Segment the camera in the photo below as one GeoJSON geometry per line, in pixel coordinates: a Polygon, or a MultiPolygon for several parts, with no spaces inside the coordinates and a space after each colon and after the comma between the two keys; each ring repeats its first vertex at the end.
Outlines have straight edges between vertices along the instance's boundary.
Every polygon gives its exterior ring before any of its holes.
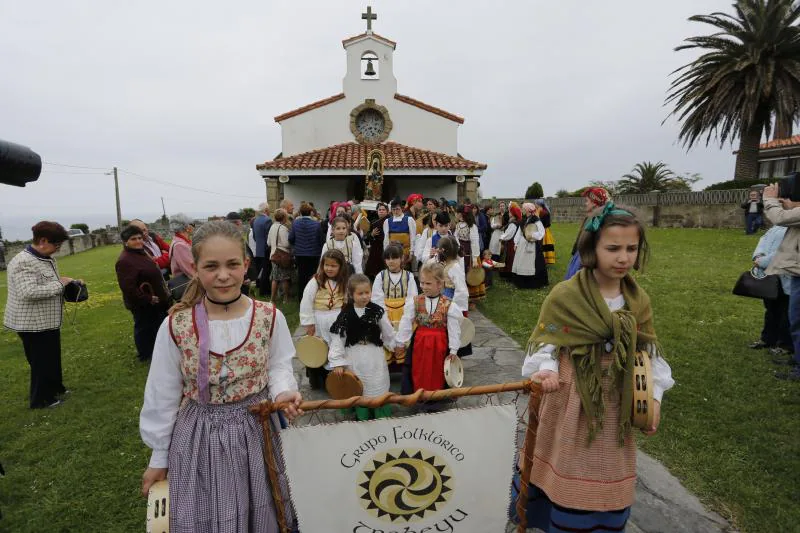
{"type": "Polygon", "coordinates": [[[6,141],[0,140],[0,183],[16,186],[23,187],[29,182],[36,181],[40,176],[42,165],[41,157],[35,152],[28,147],[6,141]]]}
{"type": "Polygon", "coordinates": [[[788,175],[778,180],[778,197],[788,199],[794,202],[800,202],[800,173],[796,172],[793,172],[788,175]]]}

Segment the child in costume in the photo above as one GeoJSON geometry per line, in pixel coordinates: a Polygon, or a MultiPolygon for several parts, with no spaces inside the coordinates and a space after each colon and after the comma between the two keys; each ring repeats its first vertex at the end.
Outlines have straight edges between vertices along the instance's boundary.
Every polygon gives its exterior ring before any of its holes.
{"type": "MultiPolygon", "coordinates": [[[[455,231],[455,235],[458,240],[463,258],[463,266],[465,275],[473,268],[479,268],[480,264],[480,241],[478,225],[476,223],[472,206],[462,206],[457,214],[458,220],[455,231]]],[[[473,304],[478,301],[484,298],[486,293],[484,282],[476,286],[468,286],[469,301],[473,304]]]]}
{"type": "Polygon", "coordinates": [[[406,395],[418,389],[437,390],[444,388],[444,359],[457,357],[460,337],[460,324],[461,310],[452,300],[443,294],[445,273],[443,266],[438,263],[425,263],[420,270],[420,282],[423,294],[407,301],[395,341],[395,357],[402,357],[402,352],[406,352],[402,391],[406,395]],[[405,345],[411,343],[407,350],[405,345]]]}
{"type": "Polygon", "coordinates": [[[422,255],[422,262],[438,262],[438,256],[439,252],[438,247],[440,239],[451,234],[450,227],[451,219],[446,211],[441,211],[434,214],[434,225],[435,231],[426,241],[422,255]]]}
{"type": "Polygon", "coordinates": [[[403,211],[403,203],[398,197],[390,202],[391,212],[391,216],[387,217],[383,227],[384,231],[384,250],[392,242],[398,242],[402,245],[404,252],[405,262],[409,260],[414,249],[415,242],[417,237],[417,231],[415,219],[403,211]]]}
{"type": "MultiPolygon", "coordinates": [[[[444,269],[444,284],[443,294],[449,298],[457,305],[462,313],[463,317],[468,317],[469,302],[468,299],[468,289],[463,269],[461,266],[460,249],[457,240],[452,236],[443,237],[439,242],[439,253],[438,258],[444,269]]],[[[457,353],[459,357],[464,357],[472,354],[472,347],[471,343],[463,347],[459,348],[457,353]]]]}
{"type": "MultiPolygon", "coordinates": [[[[190,282],[181,302],[173,306],[158,332],[140,414],[140,433],[145,444],[153,450],[149,465],[142,478],[142,493],[146,496],[153,483],[169,476],[170,529],[174,531],[227,531],[241,533],[279,530],[263,455],[263,433],[260,419],[248,410],[249,406],[267,399],[291,404],[284,412],[290,419],[298,415],[301,399],[292,369],[294,347],[284,315],[270,303],[254,301],[239,291],[248,265],[244,243],[237,227],[227,221],[207,222],[195,232],[191,251],[198,275],[190,282]]],[[[280,472],[280,481],[286,515],[293,522],[285,476],[280,472]]],[[[280,451],[277,417],[273,417],[274,445],[280,451]]]]}
{"type": "Polygon", "coordinates": [[[332,237],[326,241],[322,249],[323,257],[326,251],[333,250],[338,250],[344,255],[350,273],[363,273],[363,249],[357,235],[351,231],[349,220],[344,217],[336,217],[332,223],[332,237]]]}
{"type": "MultiPolygon", "coordinates": [[[[331,341],[329,359],[334,374],[341,375],[346,367],[350,368],[363,383],[363,397],[377,397],[389,391],[389,373],[383,347],[393,350],[395,332],[383,308],[369,301],[372,295],[369,278],[361,274],[355,274],[348,280],[348,300],[331,328],[331,341]]],[[[385,405],[379,408],[354,407],[358,421],[391,416],[391,405],[385,405]]]]}
{"type": "MultiPolygon", "coordinates": [[[[647,435],[653,435],[659,427],[661,395],[674,384],[669,366],[662,356],[653,325],[653,315],[649,297],[629,273],[644,265],[648,251],[644,225],[629,209],[617,207],[610,201],[588,218],[578,240],[578,249],[583,267],[574,277],[554,287],[543,304],[539,318],[530,339],[521,374],[539,380],[543,391],[531,475],[529,480],[528,525],[550,531],[623,531],[633,502],[636,482],[636,446],[631,424],[633,387],[630,377],[634,364],[634,353],[645,348],[651,356],[653,378],[654,416],[652,427],[641,430],[647,435]]],[[[518,490],[518,473],[513,488],[518,490]]]]}
{"type": "MultiPolygon", "coordinates": [[[[377,275],[372,287],[372,302],[383,308],[394,329],[398,329],[406,302],[418,295],[418,291],[416,281],[411,273],[402,269],[403,253],[402,246],[398,243],[393,243],[385,249],[383,255],[386,268],[377,275]]],[[[395,361],[402,364],[403,359],[395,361]]]]}
{"type": "Polygon", "coordinates": [[[505,266],[503,263],[497,262],[493,259],[493,255],[489,249],[485,249],[483,253],[482,261],[481,265],[485,272],[485,287],[488,288],[492,286],[493,280],[494,270],[505,266]]]}
{"type": "MultiPolygon", "coordinates": [[[[349,272],[345,257],[340,250],[329,250],[323,253],[318,270],[314,277],[309,281],[304,290],[299,313],[301,326],[305,327],[307,335],[320,337],[330,346],[330,328],[344,304],[345,294],[349,272]]],[[[312,388],[323,388],[328,365],[318,368],[305,368],[312,388]]]]}

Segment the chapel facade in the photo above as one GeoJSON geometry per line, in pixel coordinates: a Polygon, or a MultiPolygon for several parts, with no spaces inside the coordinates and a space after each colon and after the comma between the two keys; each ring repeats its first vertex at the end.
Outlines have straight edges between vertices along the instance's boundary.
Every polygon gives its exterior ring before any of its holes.
{"type": "Polygon", "coordinates": [[[458,128],[465,122],[462,117],[397,92],[397,81],[393,72],[395,42],[372,31],[372,22],[378,16],[369,9],[361,17],[367,21],[367,32],[341,41],[346,52],[346,73],[340,93],[279,115],[273,119],[281,126],[282,143],[280,154],[272,160],[258,164],[256,168],[266,185],[268,203],[273,210],[286,197],[297,205],[301,200],[312,201],[317,208],[325,209],[332,200],[364,199],[368,175],[369,158],[379,149],[383,157],[381,200],[387,201],[397,196],[403,198],[412,193],[419,193],[426,197],[476,201],[479,180],[488,165],[462,157],[458,150],[458,128]]]}

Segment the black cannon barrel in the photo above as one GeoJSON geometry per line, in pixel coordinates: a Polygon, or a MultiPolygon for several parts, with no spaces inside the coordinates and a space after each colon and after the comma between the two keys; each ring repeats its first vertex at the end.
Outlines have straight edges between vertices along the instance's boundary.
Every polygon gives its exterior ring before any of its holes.
{"type": "Polygon", "coordinates": [[[42,165],[41,157],[29,148],[15,143],[0,140],[0,183],[23,187],[29,182],[36,181],[40,176],[42,165]]]}

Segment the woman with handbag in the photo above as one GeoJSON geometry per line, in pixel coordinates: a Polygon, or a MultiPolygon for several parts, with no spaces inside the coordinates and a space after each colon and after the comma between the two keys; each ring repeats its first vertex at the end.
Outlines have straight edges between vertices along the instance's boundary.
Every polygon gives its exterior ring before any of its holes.
{"type": "Polygon", "coordinates": [[[291,245],[289,241],[289,236],[288,215],[285,209],[279,208],[274,215],[274,222],[269,232],[267,242],[271,251],[270,260],[272,265],[271,278],[271,301],[275,302],[278,295],[278,286],[281,285],[283,296],[283,303],[288,302],[289,292],[289,285],[292,273],[292,264],[291,245]]]}
{"type": "Polygon", "coordinates": [[[32,227],[33,242],[9,262],[7,282],[8,296],[3,325],[18,334],[22,342],[25,355],[31,369],[29,404],[31,409],[58,406],[62,401],[62,396],[68,392],[62,383],[61,342],[60,331],[63,313],[63,294],[66,286],[73,279],[59,274],[53,255],[68,238],[65,228],[56,222],[41,221],[32,227]]]}

